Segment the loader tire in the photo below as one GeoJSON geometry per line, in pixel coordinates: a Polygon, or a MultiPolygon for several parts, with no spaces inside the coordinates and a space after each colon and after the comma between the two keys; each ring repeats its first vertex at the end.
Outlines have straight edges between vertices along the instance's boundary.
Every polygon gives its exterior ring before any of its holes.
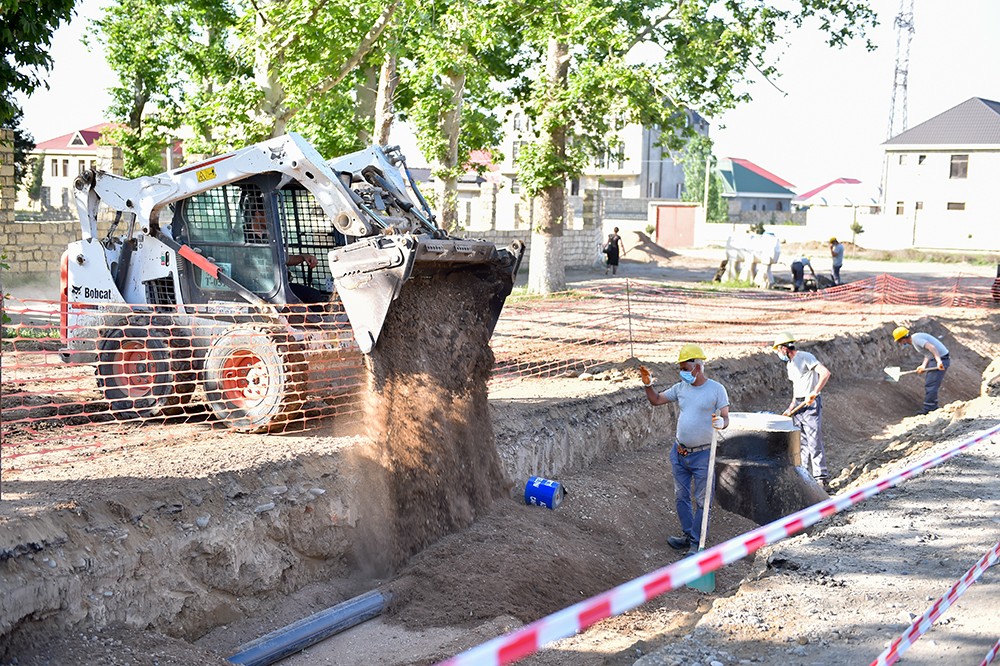
{"type": "Polygon", "coordinates": [[[179,402],[174,389],[174,378],[171,369],[171,353],[166,339],[170,333],[162,328],[150,329],[128,325],[104,329],[98,345],[97,381],[105,399],[109,402],[112,415],[119,420],[137,420],[163,415],[164,409],[179,402]]]}
{"type": "Polygon", "coordinates": [[[206,355],[204,367],[204,387],[208,403],[217,418],[239,431],[258,432],[279,428],[288,422],[302,407],[302,380],[304,372],[304,362],[300,347],[287,339],[287,335],[279,331],[271,331],[251,326],[239,326],[226,331],[213,342],[206,355]]]}

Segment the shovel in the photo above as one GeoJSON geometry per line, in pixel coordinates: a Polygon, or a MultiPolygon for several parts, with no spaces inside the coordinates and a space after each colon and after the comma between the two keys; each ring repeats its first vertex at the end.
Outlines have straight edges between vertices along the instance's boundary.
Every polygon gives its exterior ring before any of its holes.
{"type": "MultiPolygon", "coordinates": [[[[703,551],[705,547],[714,480],[714,468],[718,435],[718,431],[713,431],[713,437],[710,450],[710,457],[708,467],[708,473],[706,481],[706,489],[700,538],[698,552],[703,551]]],[[[686,586],[711,594],[715,589],[715,572],[709,572],[689,582],[686,586]]]]}
{"type": "MultiPolygon", "coordinates": [[[[900,367],[884,367],[885,376],[885,380],[895,383],[898,382],[901,376],[917,373],[917,370],[901,371],[900,367]]],[[[934,368],[927,368],[925,372],[939,371],[936,367],[934,368]]]]}

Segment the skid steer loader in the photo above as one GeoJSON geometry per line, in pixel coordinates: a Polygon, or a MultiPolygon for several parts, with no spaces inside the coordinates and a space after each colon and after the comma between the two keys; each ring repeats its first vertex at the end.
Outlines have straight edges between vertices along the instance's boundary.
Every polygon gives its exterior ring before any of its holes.
{"type": "Polygon", "coordinates": [[[349,367],[360,368],[360,358],[376,347],[388,310],[409,279],[458,271],[480,271],[486,279],[503,282],[490,300],[491,333],[520,265],[525,246],[518,241],[500,250],[491,242],[454,238],[438,228],[398,149],[374,147],[327,161],[299,135],[289,134],[155,176],[127,179],[101,171],[86,171],[75,180],[75,198],[83,235],[63,254],[60,323],[65,361],[95,363],[99,389],[119,420],[155,416],[182,408],[200,386],[214,415],[240,430],[263,431],[300,410],[310,393],[334,397],[349,367]]]}

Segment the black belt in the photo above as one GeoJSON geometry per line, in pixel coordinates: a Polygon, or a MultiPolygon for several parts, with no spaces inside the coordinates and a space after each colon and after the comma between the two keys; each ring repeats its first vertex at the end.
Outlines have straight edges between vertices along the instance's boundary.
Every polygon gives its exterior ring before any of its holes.
{"type": "Polygon", "coordinates": [[[684,456],[688,455],[690,453],[696,452],[710,447],[711,443],[703,445],[696,447],[689,447],[680,443],[680,442],[675,440],[677,447],[679,455],[684,456]]]}

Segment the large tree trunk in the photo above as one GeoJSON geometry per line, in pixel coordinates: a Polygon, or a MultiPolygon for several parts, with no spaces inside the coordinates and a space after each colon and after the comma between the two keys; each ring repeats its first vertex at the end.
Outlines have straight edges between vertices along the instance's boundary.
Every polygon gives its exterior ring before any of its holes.
{"type": "Polygon", "coordinates": [[[441,161],[438,175],[440,182],[438,189],[438,225],[450,233],[458,227],[457,210],[457,186],[459,174],[459,137],[466,76],[463,70],[453,70],[444,73],[443,80],[445,89],[451,92],[450,104],[443,115],[441,129],[448,142],[447,153],[441,161]]]}
{"type": "Polygon", "coordinates": [[[358,130],[358,139],[361,144],[367,146],[372,142],[371,126],[376,114],[376,89],[379,84],[378,75],[375,68],[369,65],[364,65],[361,70],[361,77],[355,88],[355,119],[358,130]]]}
{"type": "Polygon", "coordinates": [[[394,104],[396,88],[399,80],[397,69],[397,55],[393,52],[387,52],[380,71],[374,117],[374,132],[375,142],[381,146],[388,145],[394,116],[394,104]]]}
{"type": "MultiPolygon", "coordinates": [[[[277,69],[273,60],[274,54],[269,48],[257,45],[254,55],[254,80],[264,95],[259,110],[259,114],[274,119],[270,134],[271,139],[285,134],[287,121],[285,103],[286,94],[277,76],[277,69]]],[[[263,34],[270,30],[269,24],[265,18],[265,12],[259,10],[256,14],[256,29],[258,34],[263,34]]]]}
{"type": "MultiPolygon", "coordinates": [[[[528,288],[530,292],[547,294],[565,290],[566,286],[564,250],[565,185],[561,183],[545,188],[537,199],[537,216],[532,231],[529,265],[528,288]]],[[[553,38],[549,40],[546,67],[546,79],[550,91],[563,90],[567,87],[570,58],[567,44],[553,38]]],[[[542,131],[540,141],[548,145],[548,149],[558,161],[565,162],[567,130],[566,124],[554,122],[550,118],[541,123],[542,131]]]]}

